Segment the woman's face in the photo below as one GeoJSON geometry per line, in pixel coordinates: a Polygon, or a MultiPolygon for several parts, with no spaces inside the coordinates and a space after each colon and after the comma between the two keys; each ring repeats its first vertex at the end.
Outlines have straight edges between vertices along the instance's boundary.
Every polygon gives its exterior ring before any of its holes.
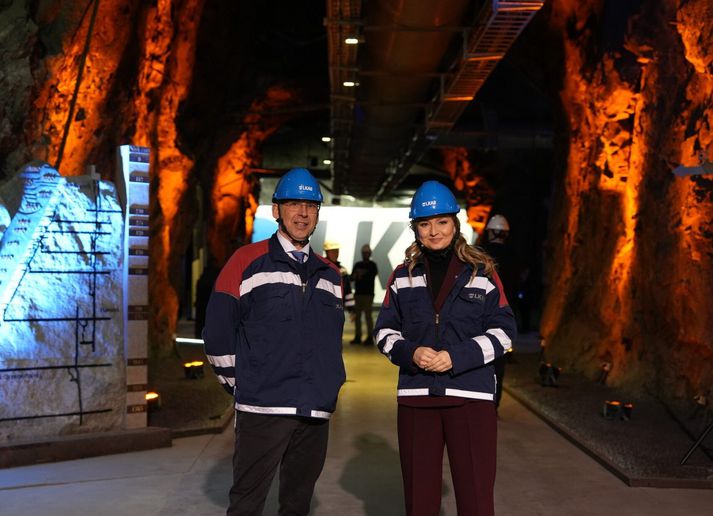
{"type": "Polygon", "coordinates": [[[449,246],[455,235],[456,227],[453,217],[447,216],[437,216],[416,222],[416,227],[419,241],[427,248],[431,250],[436,251],[445,249],[449,246]]]}

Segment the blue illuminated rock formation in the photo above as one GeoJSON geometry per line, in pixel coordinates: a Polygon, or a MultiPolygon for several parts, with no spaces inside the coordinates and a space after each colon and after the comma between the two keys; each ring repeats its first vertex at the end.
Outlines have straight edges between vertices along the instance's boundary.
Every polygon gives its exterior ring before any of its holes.
{"type": "Polygon", "coordinates": [[[114,185],[88,176],[62,177],[47,164],[31,164],[0,188],[0,196],[9,221],[0,241],[0,443],[60,435],[119,429],[124,423],[126,390],[122,319],[122,255],[123,217],[114,185]]]}

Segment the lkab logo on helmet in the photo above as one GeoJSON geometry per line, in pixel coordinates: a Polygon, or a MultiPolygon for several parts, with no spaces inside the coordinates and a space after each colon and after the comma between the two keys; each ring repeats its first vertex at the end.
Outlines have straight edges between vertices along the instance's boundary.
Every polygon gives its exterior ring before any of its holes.
{"type": "Polygon", "coordinates": [[[436,200],[432,200],[430,201],[426,201],[421,204],[422,207],[433,206],[434,206],[438,203],[437,202],[436,200]]]}
{"type": "Polygon", "coordinates": [[[299,190],[313,191],[313,187],[308,185],[300,184],[298,188],[299,188],[299,190]]]}

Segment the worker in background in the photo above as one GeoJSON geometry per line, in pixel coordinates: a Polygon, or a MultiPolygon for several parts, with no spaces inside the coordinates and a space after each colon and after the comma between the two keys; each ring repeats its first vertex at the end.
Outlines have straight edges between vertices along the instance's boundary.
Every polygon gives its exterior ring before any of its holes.
{"type": "MultiPolygon", "coordinates": [[[[485,240],[480,245],[493,259],[504,289],[505,296],[513,310],[517,303],[517,295],[519,283],[519,277],[515,254],[506,244],[510,230],[509,223],[503,215],[495,214],[489,220],[485,228],[485,240]]],[[[495,404],[498,409],[502,396],[506,362],[509,358],[509,353],[496,359],[493,363],[497,382],[496,387],[495,404]]]]}
{"type": "Polygon", "coordinates": [[[319,184],[307,169],[295,168],[280,178],[273,195],[272,213],[278,224],[278,230],[268,239],[241,247],[233,254],[220,273],[209,301],[203,334],[206,354],[220,383],[235,399],[235,445],[233,459],[233,482],[230,492],[229,516],[261,515],[273,477],[279,467],[279,514],[307,516],[316,482],[323,468],[327,451],[329,420],[336,405],[338,393],[345,380],[345,371],[341,353],[344,318],[341,279],[338,268],[311,250],[309,240],[316,227],[323,198],[319,184]]]}
{"type": "Polygon", "coordinates": [[[339,269],[342,278],[343,288],[344,308],[350,313],[350,317],[354,318],[354,312],[355,300],[352,291],[349,279],[349,274],[345,267],[344,268],[338,260],[340,249],[339,242],[328,240],[324,242],[323,248],[327,259],[339,269]]]}
{"type": "Polygon", "coordinates": [[[356,344],[362,343],[366,345],[373,345],[373,320],[372,309],[374,297],[374,285],[375,279],[378,275],[378,269],[376,263],[370,260],[372,252],[369,244],[364,244],[361,249],[362,260],[357,262],[353,267],[351,277],[354,282],[355,314],[355,335],[351,343],[356,344]],[[366,327],[366,333],[362,342],[361,322],[362,314],[364,314],[366,327]]]}

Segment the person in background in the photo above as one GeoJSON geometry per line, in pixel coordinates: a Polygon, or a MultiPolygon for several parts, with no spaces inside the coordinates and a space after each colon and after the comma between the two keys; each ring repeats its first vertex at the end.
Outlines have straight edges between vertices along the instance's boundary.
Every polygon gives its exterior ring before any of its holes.
{"type": "Polygon", "coordinates": [[[415,240],[406,250],[404,263],[395,269],[387,285],[387,291],[375,326],[375,337],[379,350],[399,367],[397,423],[406,512],[408,516],[436,516],[440,513],[443,453],[447,447],[458,515],[492,516],[494,512],[493,494],[496,464],[497,424],[494,400],[496,390],[492,361],[509,350],[516,333],[514,318],[491,258],[485,252],[468,244],[460,232],[460,224],[456,216],[460,209],[451,191],[439,182],[427,180],[415,193],[411,203],[410,218],[415,240]]]}
{"type": "Polygon", "coordinates": [[[280,227],[270,239],[243,246],[233,254],[219,275],[208,304],[203,334],[206,355],[223,387],[236,398],[235,447],[233,458],[233,478],[227,515],[261,515],[275,471],[280,468],[279,514],[308,515],[315,484],[325,462],[330,417],[335,408],[339,391],[345,380],[345,371],[341,353],[344,318],[341,277],[338,268],[313,252],[308,241],[316,227],[323,198],[319,184],[307,169],[291,169],[279,181],[273,196],[272,213],[280,227]]]}
{"type": "Polygon", "coordinates": [[[369,346],[373,345],[373,339],[372,335],[374,326],[373,321],[372,311],[374,296],[374,282],[378,274],[377,264],[370,259],[372,252],[369,244],[364,244],[361,249],[362,260],[354,264],[352,271],[351,278],[354,282],[355,312],[355,336],[351,343],[356,344],[362,343],[369,346]],[[364,314],[366,329],[366,334],[362,342],[361,322],[362,314],[364,314]]]}
{"type": "MultiPolygon", "coordinates": [[[[514,254],[506,245],[510,229],[508,221],[503,215],[495,214],[489,220],[485,228],[485,239],[481,247],[494,259],[496,268],[502,280],[505,295],[512,307],[517,304],[517,292],[519,284],[519,276],[514,254]]],[[[497,410],[501,402],[506,363],[510,355],[507,354],[496,359],[493,363],[497,380],[496,389],[495,405],[497,410]]]]}
{"type": "Polygon", "coordinates": [[[327,259],[339,269],[342,280],[343,289],[344,307],[350,314],[350,318],[354,316],[354,311],[355,301],[350,284],[348,271],[341,264],[338,260],[340,251],[340,246],[338,242],[334,241],[324,241],[323,248],[327,259]]]}

